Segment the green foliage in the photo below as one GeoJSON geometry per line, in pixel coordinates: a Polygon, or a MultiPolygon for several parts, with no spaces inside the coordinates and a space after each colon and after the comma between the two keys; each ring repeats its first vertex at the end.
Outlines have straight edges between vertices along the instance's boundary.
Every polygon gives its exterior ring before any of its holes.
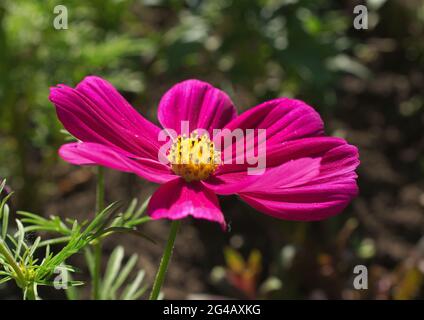
{"type": "Polygon", "coordinates": [[[140,298],[144,294],[148,287],[147,285],[143,285],[144,276],[145,274],[144,270],[139,270],[134,279],[128,281],[131,273],[135,268],[138,258],[138,254],[133,254],[125,264],[122,263],[125,255],[124,248],[118,245],[114,250],[110,256],[104,276],[101,282],[100,291],[100,299],[107,300],[135,300],[140,298]],[[124,285],[127,281],[128,285],[124,285]]]}
{"type": "MultiPolygon", "coordinates": [[[[131,233],[154,242],[150,237],[141,232],[136,229],[137,226],[149,221],[150,217],[143,215],[147,205],[147,200],[137,209],[138,199],[133,199],[128,208],[123,212],[116,213],[118,207],[118,203],[113,203],[101,212],[107,211],[108,215],[101,215],[94,218],[93,222],[100,223],[93,234],[93,240],[101,237],[105,237],[114,233],[123,233],[121,232],[131,233]]],[[[55,244],[68,242],[71,238],[73,225],[77,224],[82,228],[88,228],[90,221],[86,220],[79,224],[75,219],[66,219],[64,222],[59,216],[52,216],[45,218],[40,215],[19,210],[18,214],[22,217],[20,220],[28,225],[24,228],[24,232],[47,232],[59,234],[60,237],[40,242],[40,246],[50,245],[55,244]]]]}
{"type": "MultiPolygon", "coordinates": [[[[39,299],[37,287],[41,285],[58,287],[55,281],[55,273],[74,272],[74,268],[66,263],[71,256],[85,250],[89,269],[94,272],[92,267],[93,255],[90,247],[101,238],[116,232],[130,232],[151,240],[151,239],[134,228],[139,225],[148,221],[147,217],[142,217],[146,204],[137,209],[137,201],[133,200],[128,209],[121,213],[117,213],[117,203],[113,203],[97,214],[93,220],[80,223],[76,220],[68,219],[64,221],[55,215],[47,219],[29,212],[18,212],[22,219],[16,219],[17,230],[13,236],[9,230],[9,207],[6,202],[10,198],[11,193],[0,201],[0,209],[1,232],[0,241],[0,284],[13,280],[23,291],[23,299],[39,299]],[[27,235],[33,232],[45,232],[57,234],[58,237],[43,240],[39,236],[32,243],[28,243],[27,235]],[[64,246],[57,252],[51,252],[51,246],[59,244],[64,246]]],[[[111,255],[104,277],[101,283],[101,299],[137,299],[144,293],[147,288],[142,282],[144,277],[144,271],[140,270],[133,281],[129,285],[125,284],[134,268],[137,260],[137,255],[131,256],[127,263],[123,266],[124,251],[122,247],[117,247],[111,255]]],[[[65,284],[62,277],[60,286],[73,291],[73,295],[78,294],[71,287],[82,285],[81,281],[68,280],[65,284]]],[[[4,180],[0,186],[0,194],[6,184],[4,180]]]]}

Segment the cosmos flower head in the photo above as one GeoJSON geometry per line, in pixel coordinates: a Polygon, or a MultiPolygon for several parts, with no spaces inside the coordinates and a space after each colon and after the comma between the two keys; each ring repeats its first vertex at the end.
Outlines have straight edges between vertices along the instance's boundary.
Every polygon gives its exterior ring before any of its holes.
{"type": "Polygon", "coordinates": [[[315,110],[300,100],[281,98],[268,101],[252,108],[239,115],[233,103],[226,93],[205,82],[197,80],[186,80],[175,85],[161,98],[158,108],[158,118],[161,128],[146,119],[127,102],[110,83],[98,77],[88,76],[74,88],[62,84],[51,88],[50,100],[56,107],[58,117],[66,129],[80,141],[61,146],[59,153],[64,160],[76,165],[97,165],[132,173],[160,185],[151,198],[148,207],[148,214],[154,219],[181,219],[187,216],[217,222],[225,229],[226,224],[217,196],[235,194],[259,211],[279,219],[311,221],[323,219],[340,213],[358,193],[355,170],[359,164],[358,150],[343,139],[325,136],[323,121],[315,110]]]}

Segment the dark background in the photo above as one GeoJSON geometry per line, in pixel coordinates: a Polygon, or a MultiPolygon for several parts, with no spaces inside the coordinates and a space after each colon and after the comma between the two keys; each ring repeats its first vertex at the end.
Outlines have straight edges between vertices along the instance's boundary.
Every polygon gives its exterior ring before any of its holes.
{"type": "MultiPolygon", "coordinates": [[[[332,1],[328,0],[214,0],[207,1],[121,0],[63,1],[1,0],[0,5],[0,173],[16,193],[12,202],[12,207],[39,213],[84,218],[94,214],[95,170],[71,166],[58,158],[57,149],[65,141],[53,107],[48,101],[49,87],[61,83],[75,86],[85,75],[96,74],[112,82],[137,109],[152,121],[156,122],[156,107],[162,94],[176,82],[189,78],[203,79],[227,91],[241,112],[265,100],[281,96],[300,98],[317,109],[325,121],[327,134],[343,137],[360,149],[361,164],[358,170],[360,194],[341,215],[322,222],[306,223],[280,221],[256,212],[234,197],[222,198],[221,205],[232,230],[224,234],[216,224],[188,219],[184,220],[164,291],[166,298],[195,298],[213,296],[244,298],[359,299],[405,299],[424,298],[423,280],[424,264],[424,132],[424,2],[417,0],[332,1]],[[368,266],[369,289],[358,291],[353,288],[353,268],[359,264],[368,266]],[[353,7],[364,3],[368,9],[369,30],[353,29],[353,7]],[[67,5],[69,17],[67,30],[55,30],[53,8],[59,4],[67,5]]],[[[105,244],[106,255],[118,244],[124,245],[128,253],[136,252],[141,256],[139,267],[146,270],[149,282],[154,275],[169,227],[166,221],[148,223],[143,229],[158,240],[158,246],[130,236],[115,235],[105,244]]],[[[134,196],[144,201],[157,187],[131,175],[107,170],[107,201],[123,200],[127,204],[134,196]]],[[[0,287],[0,298],[13,298],[17,294],[13,285],[0,287]]],[[[87,278],[86,269],[78,256],[74,261],[82,270],[75,278],[87,278]]],[[[50,298],[63,298],[59,290],[47,293],[50,298]]]]}

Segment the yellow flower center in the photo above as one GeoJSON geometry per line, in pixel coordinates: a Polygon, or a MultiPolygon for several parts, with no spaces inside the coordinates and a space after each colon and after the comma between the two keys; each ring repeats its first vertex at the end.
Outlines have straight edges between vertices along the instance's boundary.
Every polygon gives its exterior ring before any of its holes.
{"type": "Polygon", "coordinates": [[[205,180],[212,174],[221,163],[221,154],[215,148],[213,143],[206,134],[200,136],[194,131],[190,136],[180,135],[174,140],[169,150],[168,159],[171,163],[171,167],[174,173],[182,177],[188,182],[193,181],[205,180]]]}

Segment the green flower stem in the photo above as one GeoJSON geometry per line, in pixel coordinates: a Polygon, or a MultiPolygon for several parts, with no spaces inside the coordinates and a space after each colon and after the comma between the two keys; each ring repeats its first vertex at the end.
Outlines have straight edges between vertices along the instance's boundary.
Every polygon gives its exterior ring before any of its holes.
{"type": "Polygon", "coordinates": [[[21,269],[6,246],[6,245],[3,240],[4,239],[0,239],[0,253],[2,254],[9,264],[13,269],[16,275],[16,281],[19,287],[24,288],[26,283],[26,279],[21,269]]]}
{"type": "MultiPolygon", "coordinates": [[[[100,238],[96,240],[94,248],[94,263],[92,291],[92,297],[94,300],[98,300],[100,296],[100,278],[101,272],[102,250],[102,243],[100,238]]],[[[98,167],[97,177],[96,200],[96,215],[103,210],[105,202],[104,195],[105,190],[104,181],[104,170],[102,167],[98,167]]]]}
{"type": "Polygon", "coordinates": [[[101,239],[97,239],[95,244],[94,247],[94,268],[93,279],[92,296],[94,300],[98,300],[100,297],[100,276],[101,272],[102,250],[102,244],[100,240],[101,239]]]}
{"type": "Polygon", "coordinates": [[[35,289],[34,284],[31,284],[27,287],[26,292],[26,300],[38,300],[37,296],[35,292],[35,289]]]}
{"type": "Polygon", "coordinates": [[[159,267],[153,286],[152,291],[150,295],[150,300],[157,300],[162,286],[164,281],[168,266],[173,250],[176,237],[180,224],[180,220],[174,220],[171,225],[170,233],[168,239],[159,267]]]}

